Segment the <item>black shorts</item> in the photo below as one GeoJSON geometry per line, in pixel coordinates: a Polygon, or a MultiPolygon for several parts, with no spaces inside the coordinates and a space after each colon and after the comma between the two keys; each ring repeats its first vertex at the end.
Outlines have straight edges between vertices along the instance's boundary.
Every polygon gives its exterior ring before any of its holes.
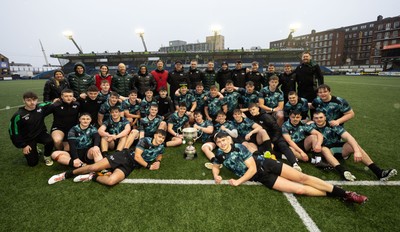
{"type": "Polygon", "coordinates": [[[234,142],[237,143],[250,142],[256,144],[254,145],[258,145],[257,142],[257,134],[252,134],[249,140],[247,140],[249,141],[245,140],[245,137],[239,136],[236,138],[234,138],[234,142]]]}
{"type": "Polygon", "coordinates": [[[305,152],[307,152],[304,145],[305,139],[304,139],[296,143],[296,144],[299,148],[305,152]]]}
{"type": "Polygon", "coordinates": [[[133,158],[129,153],[130,152],[126,152],[120,151],[122,152],[116,152],[112,154],[107,155],[106,157],[109,162],[112,169],[119,169],[124,173],[125,177],[126,178],[136,167],[140,166],[133,158]]]}
{"type": "Polygon", "coordinates": [[[257,172],[255,176],[254,176],[252,180],[255,181],[262,183],[265,186],[271,189],[272,189],[279,175],[280,177],[282,170],[282,168],[283,164],[279,161],[274,160],[270,159],[266,159],[263,161],[256,161],[257,167],[257,172]]]}
{"type": "Polygon", "coordinates": [[[64,133],[63,142],[67,142],[68,140],[68,132],[70,131],[65,128],[59,127],[52,127],[51,129],[51,133],[56,130],[62,131],[64,133]]]}
{"type": "Polygon", "coordinates": [[[93,164],[94,162],[94,160],[93,159],[89,159],[87,155],[89,149],[79,149],[78,151],[77,149],[78,157],[82,162],[83,162],[87,164],[93,164]]]}

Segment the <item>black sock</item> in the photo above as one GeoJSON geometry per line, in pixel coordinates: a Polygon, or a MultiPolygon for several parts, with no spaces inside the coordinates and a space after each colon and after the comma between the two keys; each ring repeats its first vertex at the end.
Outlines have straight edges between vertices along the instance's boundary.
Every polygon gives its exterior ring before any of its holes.
{"type": "Polygon", "coordinates": [[[266,152],[267,151],[271,151],[272,149],[271,145],[271,141],[269,140],[264,141],[259,147],[258,150],[262,153],[266,152]]]}
{"type": "Polygon", "coordinates": [[[92,180],[92,181],[97,182],[98,173],[97,175],[97,173],[93,175],[92,180]]]}
{"type": "Polygon", "coordinates": [[[382,176],[382,174],[383,170],[378,167],[375,163],[373,163],[369,165],[368,168],[379,178],[383,177],[382,176]]]}
{"type": "Polygon", "coordinates": [[[70,178],[74,176],[73,171],[74,170],[68,170],[69,171],[66,171],[65,176],[66,180],[68,178],[70,178]]]}
{"type": "Polygon", "coordinates": [[[215,163],[214,162],[216,158],[214,157],[213,156],[210,160],[211,163],[215,163]]]}
{"type": "Polygon", "coordinates": [[[333,186],[333,189],[331,193],[327,192],[327,196],[330,197],[338,197],[342,198],[346,197],[346,193],[345,190],[344,190],[341,188],[337,186],[333,186]]]}
{"type": "Polygon", "coordinates": [[[69,162],[68,166],[73,167],[74,167],[74,160],[71,158],[69,162]]]}
{"type": "Polygon", "coordinates": [[[340,165],[338,165],[334,167],[336,171],[338,171],[342,176],[343,174],[346,170],[343,166],[339,164],[340,165]]]}

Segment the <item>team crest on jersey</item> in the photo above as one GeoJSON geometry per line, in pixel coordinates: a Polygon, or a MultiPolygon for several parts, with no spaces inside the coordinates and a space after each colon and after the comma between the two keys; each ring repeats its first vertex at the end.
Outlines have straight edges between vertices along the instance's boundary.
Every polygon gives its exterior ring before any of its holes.
{"type": "Polygon", "coordinates": [[[42,113],[42,109],[40,108],[36,111],[40,113],[41,111],[42,113]]]}
{"type": "Polygon", "coordinates": [[[77,105],[73,105],[72,108],[75,108],[73,109],[77,108],[77,105]]]}
{"type": "Polygon", "coordinates": [[[64,108],[62,105],[61,107],[62,111],[64,108]]]}

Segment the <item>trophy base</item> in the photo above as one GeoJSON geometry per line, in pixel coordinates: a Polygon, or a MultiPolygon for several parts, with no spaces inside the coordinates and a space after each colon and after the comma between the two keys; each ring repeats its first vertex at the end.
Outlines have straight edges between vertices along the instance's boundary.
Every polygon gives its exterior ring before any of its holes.
{"type": "Polygon", "coordinates": [[[187,160],[191,160],[195,158],[197,158],[197,153],[192,154],[188,154],[184,153],[184,158],[187,160]]]}

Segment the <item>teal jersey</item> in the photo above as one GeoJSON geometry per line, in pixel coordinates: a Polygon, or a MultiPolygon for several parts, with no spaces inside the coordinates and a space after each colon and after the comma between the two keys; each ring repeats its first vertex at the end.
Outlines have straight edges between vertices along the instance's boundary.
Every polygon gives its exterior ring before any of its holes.
{"type": "Polygon", "coordinates": [[[237,129],[238,132],[238,136],[243,137],[244,137],[250,132],[253,130],[252,126],[254,125],[254,121],[248,118],[243,118],[242,122],[239,123],[235,121],[232,122],[233,127],[237,129]]]}
{"type": "Polygon", "coordinates": [[[323,136],[323,146],[330,147],[334,146],[335,144],[339,144],[342,140],[341,136],[347,131],[341,126],[337,126],[331,127],[328,123],[323,127],[318,127],[315,123],[311,126],[315,129],[320,132],[323,136]]]}
{"type": "Polygon", "coordinates": [[[148,116],[140,119],[139,127],[139,131],[141,132],[143,131],[145,135],[145,137],[153,137],[158,128],[160,124],[163,120],[161,116],[157,115],[153,120],[149,119],[148,116]]]}
{"type": "Polygon", "coordinates": [[[238,92],[241,94],[239,102],[241,104],[241,108],[248,108],[251,102],[252,103],[258,103],[259,96],[259,92],[254,90],[252,93],[247,92],[246,89],[242,88],[239,88],[238,92]]]}
{"type": "MultiPolygon", "coordinates": [[[[104,122],[111,118],[110,115],[110,110],[112,106],[110,105],[109,101],[104,102],[100,107],[99,112],[99,113],[104,115],[103,119],[103,123],[104,122]]],[[[121,112],[123,112],[123,108],[121,103],[119,102],[118,102],[114,105],[118,107],[121,112]]]]}
{"type": "Polygon", "coordinates": [[[313,127],[302,122],[299,122],[299,124],[295,126],[289,122],[291,121],[289,120],[282,125],[282,134],[289,134],[292,140],[296,143],[297,143],[303,140],[310,134],[313,129],[313,127]]]}
{"type": "Polygon", "coordinates": [[[121,118],[118,122],[113,121],[112,118],[111,118],[104,122],[103,121],[103,125],[106,127],[106,131],[110,134],[112,134],[116,135],[120,133],[124,130],[126,125],[129,125],[129,121],[125,118],[121,118]]]}
{"type": "Polygon", "coordinates": [[[124,110],[128,110],[130,114],[137,114],[138,110],[140,113],[141,106],[140,108],[140,103],[136,100],[132,105],[129,100],[130,99],[127,99],[122,102],[122,106],[124,110]]]}
{"type": "Polygon", "coordinates": [[[228,108],[228,112],[232,112],[236,109],[239,108],[239,101],[241,94],[235,91],[231,92],[229,92],[225,91],[223,95],[224,95],[225,102],[227,103],[228,108]]]}
{"type": "Polygon", "coordinates": [[[305,119],[307,116],[309,109],[308,105],[308,101],[304,98],[299,98],[298,103],[295,105],[290,104],[289,100],[284,106],[284,111],[285,117],[289,117],[290,113],[290,112],[295,111],[295,110],[300,112],[302,116],[302,119],[305,119]]]}
{"type": "Polygon", "coordinates": [[[328,102],[324,102],[318,97],[313,100],[312,105],[316,110],[316,111],[320,111],[324,113],[326,117],[328,122],[332,120],[336,120],[344,115],[344,113],[348,112],[352,109],[346,100],[342,98],[338,97],[332,96],[330,101],[328,102]]]}
{"type": "Polygon", "coordinates": [[[175,106],[179,106],[182,102],[183,103],[186,105],[186,109],[189,111],[191,109],[193,102],[196,102],[196,100],[194,96],[190,93],[186,93],[185,95],[180,94],[180,96],[175,96],[175,98],[174,102],[175,106]]]}
{"type": "MultiPolygon", "coordinates": [[[[210,126],[213,126],[212,122],[208,120],[206,120],[201,123],[197,123],[197,121],[195,124],[202,127],[206,128],[210,126]]],[[[203,143],[204,143],[208,140],[211,135],[212,134],[208,134],[203,132],[200,138],[202,142],[203,143]]],[[[202,131],[198,130],[198,136],[202,133],[200,132],[202,131]]]]}
{"type": "Polygon", "coordinates": [[[68,133],[68,137],[67,137],[69,142],[74,142],[75,144],[76,149],[88,149],[94,146],[94,138],[95,134],[98,134],[97,128],[91,125],[87,128],[82,130],[79,124],[74,126],[70,129],[68,133]]]}
{"type": "Polygon", "coordinates": [[[190,92],[195,98],[196,103],[197,101],[196,111],[198,111],[203,112],[206,104],[206,99],[209,94],[209,92],[208,91],[204,91],[200,93],[197,93],[196,90],[190,90],[190,92]]]}
{"type": "Polygon", "coordinates": [[[168,124],[172,124],[173,126],[173,130],[176,132],[181,133],[181,131],[184,127],[185,125],[189,120],[188,116],[185,114],[181,117],[180,118],[177,112],[175,112],[169,117],[168,122],[168,124]]]}
{"type": "Polygon", "coordinates": [[[278,89],[276,89],[273,93],[269,88],[269,86],[265,87],[259,92],[259,99],[264,99],[264,105],[271,108],[275,108],[277,107],[279,102],[283,102],[284,101],[284,97],[282,92],[278,89]]]}
{"type": "Polygon", "coordinates": [[[154,146],[152,143],[152,138],[150,137],[143,137],[145,138],[140,139],[137,145],[136,144],[136,149],[139,149],[143,151],[142,155],[141,155],[143,159],[147,162],[152,162],[156,159],[158,155],[163,154],[165,150],[164,144],[162,144],[158,146],[154,146]]]}
{"type": "Polygon", "coordinates": [[[232,123],[233,122],[227,121],[225,121],[225,122],[221,124],[221,123],[218,122],[214,124],[214,133],[217,133],[221,131],[220,127],[221,128],[222,126],[226,126],[224,127],[230,130],[236,129],[232,123]]]}
{"type": "Polygon", "coordinates": [[[210,94],[207,98],[206,102],[206,106],[208,106],[208,112],[210,116],[210,117],[214,117],[217,115],[218,111],[222,110],[222,106],[225,105],[226,105],[226,99],[219,99],[219,97],[211,97],[211,95],[210,94]]]}
{"type": "Polygon", "coordinates": [[[219,147],[216,153],[216,159],[214,160],[214,164],[222,164],[236,175],[240,177],[241,177],[245,174],[248,169],[245,163],[246,160],[252,157],[252,154],[244,145],[235,143],[237,144],[232,144],[232,149],[228,153],[224,153],[219,147]]]}
{"type": "Polygon", "coordinates": [[[158,105],[158,103],[153,97],[151,100],[147,100],[145,97],[140,103],[140,111],[141,117],[144,117],[149,114],[150,106],[153,104],[158,105]]]}

